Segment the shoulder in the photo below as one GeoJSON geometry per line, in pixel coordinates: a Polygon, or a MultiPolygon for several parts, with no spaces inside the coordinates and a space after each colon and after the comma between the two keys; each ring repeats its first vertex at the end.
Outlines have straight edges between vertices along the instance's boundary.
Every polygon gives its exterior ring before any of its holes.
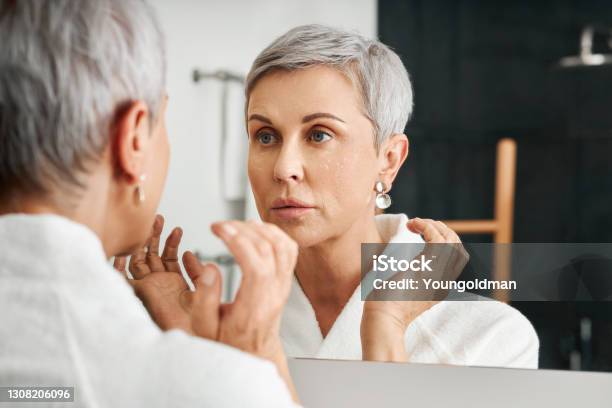
{"type": "Polygon", "coordinates": [[[429,336],[434,336],[438,345],[454,356],[459,356],[463,363],[467,365],[530,368],[537,368],[539,343],[537,335],[532,325],[527,318],[516,309],[506,304],[480,297],[478,300],[443,301],[433,307],[422,315],[414,322],[417,327],[429,336]]]}

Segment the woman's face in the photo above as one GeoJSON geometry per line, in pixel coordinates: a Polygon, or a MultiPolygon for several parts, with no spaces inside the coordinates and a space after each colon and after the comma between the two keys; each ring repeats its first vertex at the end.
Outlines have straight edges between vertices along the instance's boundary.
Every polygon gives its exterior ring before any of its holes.
{"type": "Polygon", "coordinates": [[[374,215],[374,189],[380,167],[379,159],[374,144],[374,127],[364,113],[364,108],[359,93],[344,74],[330,67],[316,66],[311,68],[288,72],[279,71],[268,74],[259,80],[250,94],[247,114],[249,141],[248,171],[259,214],[263,220],[278,225],[303,247],[308,247],[341,235],[355,224],[374,215]]]}

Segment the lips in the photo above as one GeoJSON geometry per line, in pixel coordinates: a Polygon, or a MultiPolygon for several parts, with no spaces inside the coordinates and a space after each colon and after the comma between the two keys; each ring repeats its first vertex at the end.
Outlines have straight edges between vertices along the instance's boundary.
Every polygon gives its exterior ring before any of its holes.
{"type": "Polygon", "coordinates": [[[282,220],[295,220],[309,213],[315,209],[314,206],[294,198],[280,198],[273,201],[271,208],[271,214],[282,220]]]}

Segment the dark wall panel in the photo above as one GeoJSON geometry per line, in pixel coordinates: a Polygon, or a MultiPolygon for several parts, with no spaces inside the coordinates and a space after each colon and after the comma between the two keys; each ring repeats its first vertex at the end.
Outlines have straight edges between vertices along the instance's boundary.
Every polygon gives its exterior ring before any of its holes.
{"type": "Polygon", "coordinates": [[[612,242],[612,217],[604,211],[612,206],[609,193],[612,189],[612,159],[612,66],[570,70],[557,68],[556,64],[561,57],[577,53],[580,30],[588,23],[612,26],[612,2],[596,1],[506,1],[380,0],[379,5],[379,36],[399,53],[411,75],[415,91],[415,112],[406,130],[411,142],[411,154],[392,191],[394,202],[393,211],[404,211],[412,215],[449,219],[492,217],[493,199],[494,144],[502,137],[514,137],[518,143],[518,168],[515,237],[516,242],[612,242]]]}

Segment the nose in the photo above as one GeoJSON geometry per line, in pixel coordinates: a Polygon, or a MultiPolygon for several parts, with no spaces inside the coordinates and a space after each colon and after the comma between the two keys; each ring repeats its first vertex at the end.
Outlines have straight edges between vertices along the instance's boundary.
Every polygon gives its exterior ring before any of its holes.
{"type": "Polygon", "coordinates": [[[299,144],[297,140],[293,140],[284,142],[278,154],[274,169],[274,181],[280,183],[298,183],[302,181],[304,176],[303,156],[299,144]]]}

